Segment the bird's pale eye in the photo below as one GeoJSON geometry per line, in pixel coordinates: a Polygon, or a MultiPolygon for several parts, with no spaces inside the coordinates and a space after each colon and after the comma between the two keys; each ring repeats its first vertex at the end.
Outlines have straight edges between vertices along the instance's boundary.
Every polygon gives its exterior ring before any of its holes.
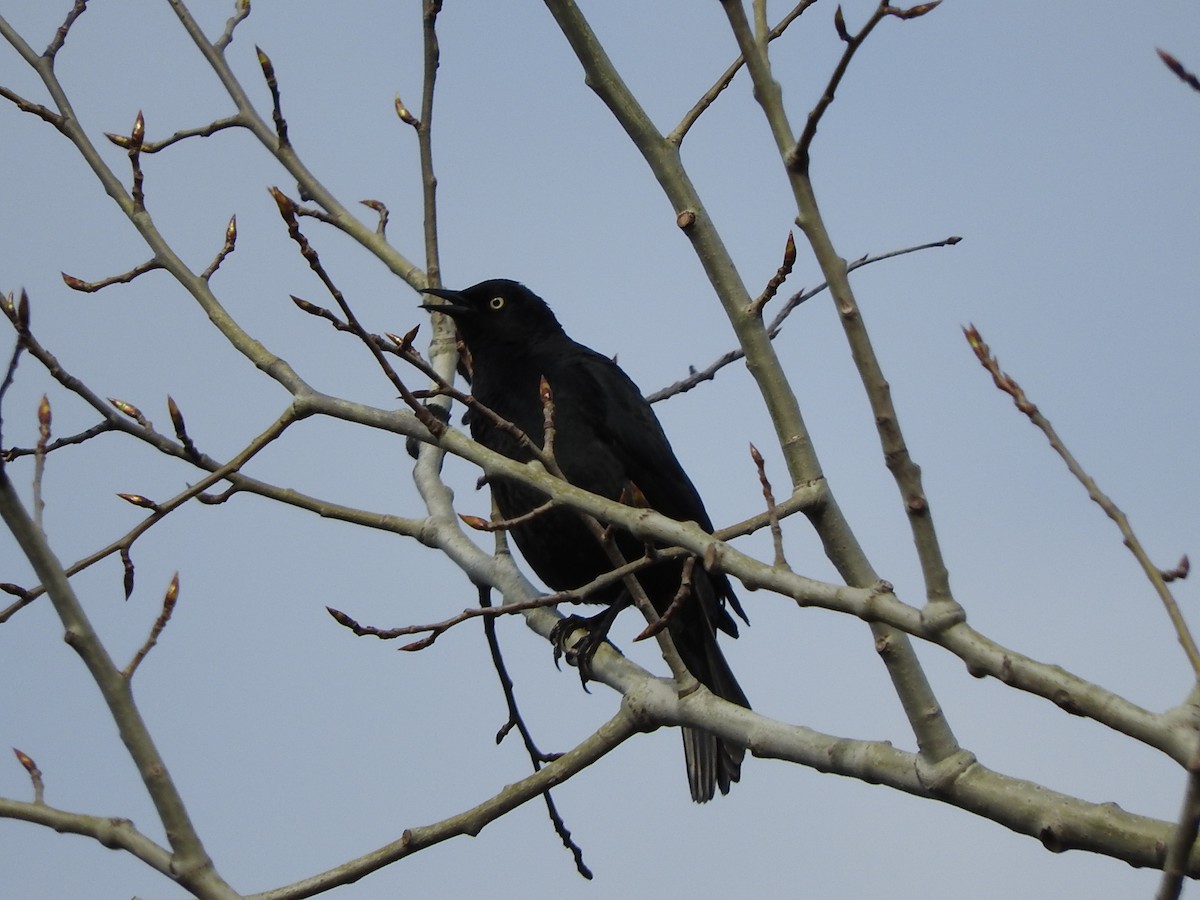
{"type": "Polygon", "coordinates": [[[501,296],[495,296],[489,302],[490,309],[497,311],[503,308],[505,304],[505,298],[501,296]]]}

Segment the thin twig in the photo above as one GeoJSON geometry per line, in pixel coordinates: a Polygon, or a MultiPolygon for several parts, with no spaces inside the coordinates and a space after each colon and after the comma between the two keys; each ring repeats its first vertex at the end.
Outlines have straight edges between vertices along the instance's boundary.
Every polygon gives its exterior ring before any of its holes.
{"type": "Polygon", "coordinates": [[[782,262],[777,271],[768,282],[762,293],[750,304],[749,311],[751,315],[761,316],[764,307],[776,294],[792,271],[796,260],[796,246],[793,233],[789,231],[782,262]]]}
{"type": "Polygon", "coordinates": [[[179,575],[176,571],[165,593],[161,611],[144,643],[121,673],[126,680],[130,680],[138,667],[150,651],[156,644],[158,639],[169,621],[177,601],[179,590],[179,575]]]}
{"type": "MultiPolygon", "coordinates": [[[[744,56],[740,56],[733,62],[692,108],[666,138],[669,143],[679,146],[689,130],[699,118],[728,86],[744,64],[744,56]]],[[[772,41],[782,35],[789,25],[817,0],[803,0],[768,33],[767,41],[772,41]]]]}
{"type": "Polygon", "coordinates": [[[351,331],[365,344],[388,379],[423,425],[436,437],[444,432],[446,425],[429,411],[411,392],[384,356],[379,346],[362,326],[342,293],[334,283],[320,262],[319,256],[299,228],[295,203],[277,188],[272,187],[270,191],[285,222],[289,235],[298,246],[303,257],[337,303],[342,312],[351,331]]]}
{"type": "Polygon", "coordinates": [[[765,461],[759,450],[751,442],[750,452],[758,473],[761,486],[767,509],[767,514],[775,551],[774,562],[775,567],[788,567],[782,543],[782,532],[779,519],[778,511],[771,484],[766,474],[765,467],[765,461]]]}
{"type": "Polygon", "coordinates": [[[205,282],[209,281],[226,257],[235,250],[237,235],[237,222],[236,215],[232,215],[227,225],[224,242],[222,247],[212,262],[200,276],[205,282]]]}
{"type": "MultiPolygon", "coordinates": [[[[558,758],[562,754],[545,754],[537,746],[516,701],[514,685],[504,661],[495,627],[495,617],[484,617],[483,622],[485,636],[496,673],[502,688],[508,712],[508,719],[495,736],[498,745],[514,726],[521,736],[535,772],[539,771],[544,764],[558,758]]],[[[584,862],[581,847],[576,843],[558,810],[550,791],[546,790],[542,795],[551,822],[564,847],[572,854],[578,873],[590,881],[594,875],[584,862]]],[[[482,584],[479,588],[479,608],[491,608],[490,589],[482,584]]]]}
{"type": "Polygon", "coordinates": [[[163,268],[162,263],[156,259],[151,259],[124,273],[94,282],[88,282],[66,273],[60,273],[63,280],[67,287],[73,290],[84,293],[93,293],[111,285],[129,283],[138,277],[149,272],[163,268]]]}
{"type": "Polygon", "coordinates": [[[558,502],[552,499],[520,515],[509,518],[500,518],[484,519],[478,516],[463,514],[459,514],[459,518],[467,525],[474,530],[482,532],[497,532],[508,531],[515,527],[526,524],[548,512],[558,506],[558,502]]]}
{"type": "Polygon", "coordinates": [[[44,782],[42,773],[33,759],[18,748],[12,747],[14,754],[31,779],[34,795],[33,804],[38,805],[44,805],[44,782]]]}
{"type": "Polygon", "coordinates": [[[785,162],[789,169],[807,174],[810,160],[809,152],[820,121],[834,99],[837,90],[855,54],[873,30],[885,17],[892,16],[903,20],[920,17],[940,4],[940,0],[904,9],[893,7],[886,0],[882,0],[862,28],[855,34],[849,33],[846,29],[840,5],[835,16],[835,27],[846,46],[820,98],[808,115],[805,126],[793,149],[786,155],[785,162]]]}
{"type": "MultiPolygon", "coordinates": [[[[152,504],[153,513],[116,541],[79,560],[64,570],[66,576],[70,577],[114,553],[120,553],[125,569],[125,589],[127,599],[132,590],[133,567],[129,554],[130,549],[138,538],[167,515],[218,482],[230,477],[259,452],[280,436],[298,417],[295,407],[289,406],[269,427],[238,454],[223,465],[214,465],[209,474],[169,500],[152,504]]],[[[28,590],[23,598],[0,612],[0,625],[8,620],[16,611],[32,602],[45,591],[44,585],[28,590]]],[[[193,462],[207,466],[212,462],[203,458],[193,462]]]]}
{"type": "Polygon", "coordinates": [[[51,42],[42,55],[52,64],[57,54],[61,49],[72,26],[78,17],[85,11],[88,0],[76,0],[61,26],[57,29],[51,42]]]}
{"type": "Polygon", "coordinates": [[[1045,436],[1054,450],[1063,460],[1071,472],[1087,491],[1089,496],[1117,526],[1125,544],[1134,556],[1154,588],[1165,608],[1181,644],[1196,675],[1200,678],[1200,652],[1181,612],[1159,568],[1153,564],[1125,515],[1086,472],[1062,441],[1049,421],[1029,399],[1018,383],[1003,370],[975,326],[969,325],[963,329],[969,345],[982,365],[991,375],[995,386],[1010,396],[1017,407],[1045,436]]]}
{"type": "Polygon", "coordinates": [[[38,428],[38,438],[34,455],[34,472],[32,482],[33,504],[33,522],[38,531],[44,533],[43,524],[43,516],[45,504],[42,490],[43,484],[46,454],[46,448],[50,438],[52,417],[50,402],[44,393],[37,408],[38,428]]]}
{"type": "Polygon", "coordinates": [[[337,622],[357,635],[375,637],[381,640],[388,640],[425,633],[428,637],[398,648],[407,652],[428,648],[443,634],[457,625],[476,618],[492,618],[541,608],[556,607],[565,603],[577,604],[585,601],[590,596],[649,566],[655,561],[646,556],[606,572],[587,584],[575,589],[553,593],[495,607],[471,607],[454,616],[436,623],[385,628],[361,624],[343,611],[330,607],[325,608],[337,622]]]}
{"type": "Polygon", "coordinates": [[[216,120],[206,125],[188,129],[183,129],[162,140],[153,142],[148,141],[143,143],[142,152],[148,154],[156,153],[182,140],[193,137],[207,137],[229,128],[247,126],[244,118],[240,113],[216,120]]]}
{"type": "Polygon", "coordinates": [[[0,383],[0,465],[12,458],[3,451],[3,402],[5,395],[13,383],[21,355],[25,348],[24,336],[28,334],[29,308],[27,296],[23,289],[19,308],[15,305],[11,294],[0,298],[0,307],[16,329],[18,337],[8,364],[4,379],[0,383]]]}
{"type": "Polygon", "coordinates": [[[684,562],[679,586],[669,605],[655,622],[649,624],[632,640],[636,643],[656,635],[670,624],[694,593],[693,584],[693,573],[696,561],[696,556],[689,556],[684,562]]]}
{"type": "Polygon", "coordinates": [[[277,149],[282,150],[290,145],[286,120],[284,119],[281,108],[281,100],[279,87],[271,61],[265,52],[256,45],[255,49],[260,66],[271,95],[273,108],[273,118],[277,140],[277,149]]]}
{"type": "MultiPolygon", "coordinates": [[[[744,349],[738,348],[725,353],[701,370],[692,369],[687,377],[646,396],[649,403],[656,403],[689,390],[706,381],[712,380],[719,371],[730,364],[745,357],[744,349]]],[[[873,263],[922,250],[957,245],[962,237],[952,236],[942,240],[930,242],[880,254],[863,256],[847,265],[847,273],[873,263]]],[[[828,289],[828,282],[823,282],[815,288],[794,294],[780,309],[766,329],[770,339],[774,339],[779,333],[787,317],[801,304],[828,289]]]]}
{"type": "Polygon", "coordinates": [[[128,155],[130,160],[133,176],[131,192],[134,213],[145,212],[144,182],[144,174],[141,167],[140,156],[145,133],[145,122],[143,113],[139,110],[128,140],[128,155]]]}
{"type": "Polygon", "coordinates": [[[422,183],[424,245],[426,269],[425,274],[426,286],[440,285],[440,267],[437,220],[437,181],[434,170],[432,144],[432,130],[435,90],[440,51],[436,28],[437,18],[442,8],[442,0],[424,0],[422,16],[423,30],[423,86],[420,121],[416,123],[422,183]]]}

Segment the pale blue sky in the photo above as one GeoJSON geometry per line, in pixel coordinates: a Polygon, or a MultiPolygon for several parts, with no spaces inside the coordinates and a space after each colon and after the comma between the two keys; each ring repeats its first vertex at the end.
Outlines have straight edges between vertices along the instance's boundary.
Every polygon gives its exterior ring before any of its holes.
{"type": "MultiPolygon", "coordinates": [[[[1196,409],[1200,99],[1160,64],[1159,45],[1200,71],[1200,15],[1187,4],[946,3],[919,22],[885,21],[858,56],[813,147],[817,193],[840,251],[847,259],[961,234],[962,244],[869,266],[852,276],[935,514],[955,589],[974,626],[1010,647],[1097,681],[1156,711],[1180,702],[1190,671],[1156,599],[1111,524],[976,363],[959,330],[973,321],[1165,567],[1200,547],[1196,409]]],[[[135,679],[138,699],[221,873],[246,893],[289,883],[473,805],[528,772],[520,746],[492,743],[505,711],[478,627],[458,628],[418,655],[349,635],[328,619],[326,604],[383,627],[439,619],[475,602],[467,580],[418,544],[242,497],[223,507],[187,506],[136,544],[137,590],[125,604],[115,560],[74,581],[117,659],[142,643],[172,572],[183,582],[175,619],[135,679]]],[[[1158,875],[1080,852],[1051,856],[1037,842],[951,808],[773,761],[749,760],[733,793],[701,808],[689,803],[677,734],[666,730],[631,742],[555,793],[596,880],[580,880],[537,804],[338,891],[336,897],[847,897],[1151,897],[1158,875]]],[[[547,299],[573,337],[612,354],[648,392],[729,350],[734,338],[659,188],[610,115],[583,83],[578,64],[541,3],[450,3],[442,15],[436,142],[445,283],[461,287],[492,275],[519,278],[547,299]]],[[[287,397],[221,340],[189,297],[161,272],[87,297],[65,289],[59,271],[94,280],[129,268],[150,254],[66,141],[41,121],[2,105],[0,290],[29,289],[35,331],[69,371],[165,425],[168,392],[206,453],[229,457],[277,416],[287,397]]],[[[340,199],[387,202],[393,244],[420,259],[420,196],[415,137],[391,112],[397,91],[416,109],[420,92],[419,3],[256,3],[229,56],[262,111],[270,110],[252,48],[259,43],[275,62],[294,146],[340,199]]],[[[329,302],[287,238],[265,187],[294,185],[250,137],[230,132],[146,159],[147,206],[170,243],[198,269],[219,249],[228,216],[238,214],[239,246],[212,282],[232,315],[317,387],[353,400],[394,408],[394,392],[356,343],[293,309],[288,293],[329,302]]],[[[98,697],[44,601],[0,629],[0,743],[30,752],[46,774],[48,802],[80,812],[129,817],[157,838],[153,812],[98,697]]],[[[1184,777],[1168,759],[1042,701],[968,676],[956,658],[924,645],[918,650],[961,742],[991,768],[1159,818],[1175,818],[1184,777]]],[[[851,737],[914,744],[863,623],[742,591],[752,624],[726,651],[754,706],[772,717],[851,737]]],[[[126,132],[141,108],[151,139],[228,114],[231,107],[166,4],[97,4],[77,21],[58,70],[89,133],[126,132]]],[[[877,570],[915,603],[922,591],[908,530],[833,310],[824,296],[799,309],[777,341],[833,487],[877,570]]],[[[765,125],[742,74],[687,136],[683,157],[752,292],[772,276],[795,211],[765,125]]],[[[718,3],[582,3],[620,70],[661,128],[669,130],[737,53],[718,3]]],[[[758,512],[762,500],[745,444],[755,442],[780,486],[784,470],[750,378],[739,366],[657,410],[718,525],[758,512]]],[[[48,461],[46,528],[64,562],[112,541],[143,516],[114,492],[170,497],[196,474],[130,441],[109,436],[48,461]]],[[[399,440],[337,423],[307,421],[249,467],[258,477],[341,502],[401,515],[420,512],[399,440]]],[[[0,879],[14,898],[174,898],[183,892],[133,859],[25,824],[0,820],[0,879]]],[[[549,647],[512,619],[500,627],[523,707],[544,749],[566,749],[612,714],[617,696],[553,668],[549,647]]],[[[415,294],[343,237],[309,222],[305,229],[368,328],[399,333],[426,319],[415,294]]],[[[771,48],[794,127],[818,96],[841,48],[822,0],[771,48]]],[[[45,375],[27,358],[4,405],[5,443],[31,444],[45,375]]],[[[42,48],[70,4],[0,1],[0,13],[42,48]]],[[[802,520],[785,525],[789,560],[804,574],[831,574],[802,520]]],[[[486,514],[470,465],[446,464],[463,512],[486,514]]],[[[44,103],[36,79],[1,46],[0,83],[44,103]]],[[[95,422],[82,404],[51,388],[57,435],[95,422]]],[[[613,631],[624,651],[662,672],[631,616],[613,631]]],[[[11,538],[0,540],[0,581],[31,581],[11,538]]],[[[25,772],[0,762],[0,796],[28,797],[25,772]]],[[[197,1],[194,12],[215,35],[234,4],[197,1]]],[[[821,281],[803,245],[789,289],[821,281]]],[[[853,28],[874,4],[844,3],[853,28]]],[[[1194,605],[1195,586],[1181,582],[1176,596],[1194,605]]],[[[106,146],[106,158],[125,174],[122,152],[106,146]]],[[[763,536],[742,544],[770,553],[763,536]]],[[[9,470],[27,485],[28,463],[9,470]]]]}

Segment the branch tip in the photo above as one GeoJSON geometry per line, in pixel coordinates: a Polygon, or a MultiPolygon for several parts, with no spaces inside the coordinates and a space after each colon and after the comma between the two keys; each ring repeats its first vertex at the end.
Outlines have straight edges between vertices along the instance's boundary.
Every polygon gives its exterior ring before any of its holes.
{"type": "Polygon", "coordinates": [[[848,43],[851,41],[851,36],[847,29],[842,8],[840,3],[835,10],[834,19],[835,30],[842,41],[848,43]]]}

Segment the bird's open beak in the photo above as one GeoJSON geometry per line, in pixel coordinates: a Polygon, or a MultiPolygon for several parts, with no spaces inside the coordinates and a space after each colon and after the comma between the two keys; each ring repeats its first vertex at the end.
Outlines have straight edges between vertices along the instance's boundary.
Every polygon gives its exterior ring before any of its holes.
{"type": "Polygon", "coordinates": [[[442,288],[425,288],[420,292],[437,297],[448,302],[438,304],[424,303],[419,306],[424,309],[440,312],[453,317],[458,314],[465,314],[471,312],[471,308],[463,300],[461,292],[442,288]]]}

